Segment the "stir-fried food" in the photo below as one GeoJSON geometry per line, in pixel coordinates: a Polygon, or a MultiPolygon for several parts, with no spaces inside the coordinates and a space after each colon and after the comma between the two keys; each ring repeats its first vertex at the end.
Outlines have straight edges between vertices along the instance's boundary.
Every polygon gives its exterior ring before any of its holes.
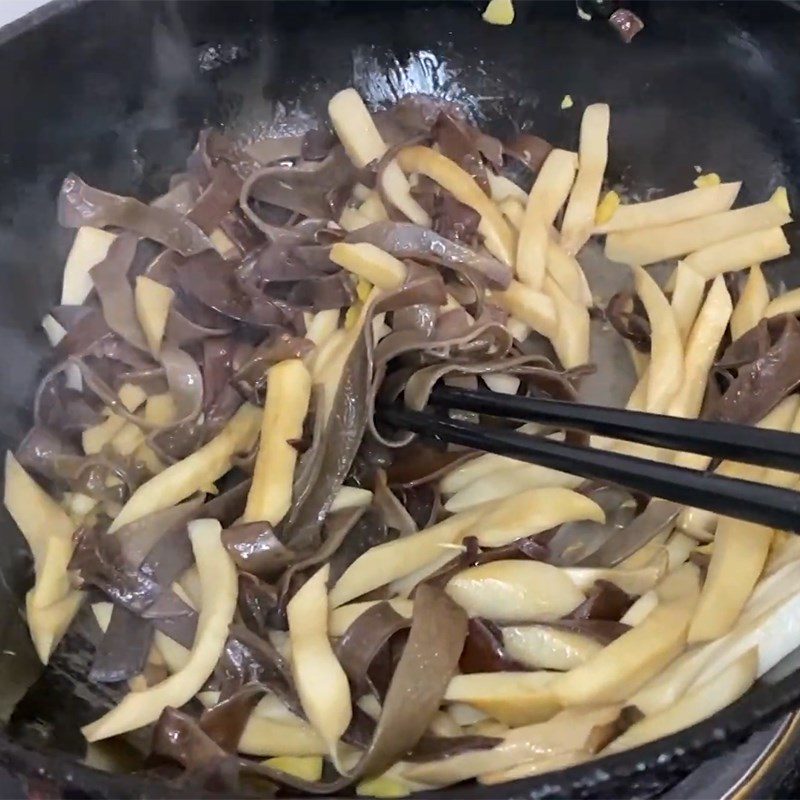
{"type": "MultiPolygon", "coordinates": [[[[59,196],[59,221],[77,232],[64,269],[61,301],[42,322],[55,355],[34,397],[32,429],[6,462],[5,503],[32,553],[34,580],[24,608],[32,639],[47,674],[69,674],[81,684],[83,745],[114,739],[139,752],[141,769],[232,792],[277,785],[304,792],[395,796],[469,780],[496,783],[560,768],[641,744],[698,722],[732,702],[800,642],[794,618],[800,605],[800,545],[784,532],[664,502],[539,466],[425,441],[375,422],[376,403],[402,403],[421,409],[436,383],[571,401],[593,369],[594,315],[629,347],[637,377],[627,407],[670,415],[724,420],[794,431],[800,430],[800,294],[772,295],[768,261],[789,252],[782,226],[792,219],[784,191],[753,205],[733,209],[741,183],[710,176],[677,195],[635,203],[604,187],[613,117],[605,104],[588,105],[573,142],[548,143],[528,133],[507,144],[479,129],[454,105],[414,95],[373,114],[353,88],[331,98],[328,118],[304,135],[245,142],[213,130],[203,131],[183,171],[173,176],[167,193],[149,202],[111,194],[68,175],[59,196]],[[599,237],[629,287],[599,309],[582,264],[599,237]],[[666,260],[673,270],[665,282],[647,266],[666,260]]],[[[593,444],[789,487],[798,486],[794,474],[595,439],[593,444]]],[[[577,436],[528,423],[525,433],[572,440],[577,436]]],[[[492,22],[507,22],[508,8],[491,3],[492,22]]],[[[23,725],[31,699],[25,697],[11,720],[23,725]]]]}

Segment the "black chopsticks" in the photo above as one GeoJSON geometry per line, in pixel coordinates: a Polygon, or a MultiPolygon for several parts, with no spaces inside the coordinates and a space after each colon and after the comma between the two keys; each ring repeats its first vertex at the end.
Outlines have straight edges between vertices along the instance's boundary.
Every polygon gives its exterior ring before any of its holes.
{"type": "MultiPolygon", "coordinates": [[[[397,406],[383,406],[376,409],[379,419],[393,427],[456,444],[517,459],[587,478],[612,482],[656,497],[785,530],[800,532],[800,492],[695,470],[610,451],[572,445],[513,431],[448,420],[432,413],[415,411],[397,406]]],[[[800,472],[800,435],[721,423],[710,423],[571,403],[441,387],[432,392],[430,403],[440,408],[452,408],[580,430],[626,440],[800,472]]]]}
{"type": "Polygon", "coordinates": [[[486,391],[476,391],[437,386],[432,393],[429,402],[436,407],[452,408],[523,421],[533,421],[557,427],[577,430],[638,443],[781,469],[800,471],[800,435],[744,425],[696,420],[561,401],[508,395],[486,391]]]}

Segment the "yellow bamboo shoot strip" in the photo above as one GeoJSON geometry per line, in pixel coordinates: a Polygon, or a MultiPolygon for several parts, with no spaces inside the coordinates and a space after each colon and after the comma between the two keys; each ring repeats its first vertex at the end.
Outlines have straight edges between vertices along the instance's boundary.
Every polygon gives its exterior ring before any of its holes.
{"type": "Polygon", "coordinates": [[[202,487],[222,477],[231,467],[231,460],[234,454],[247,451],[253,446],[257,437],[262,414],[260,409],[250,404],[244,404],[216,437],[186,458],[172,465],[139,487],[124,506],[110,527],[110,532],[147,514],[172,506],[184,500],[202,487]]]}
{"type": "Polygon", "coordinates": [[[542,721],[551,717],[560,710],[559,702],[547,685],[554,680],[554,672],[494,672],[457,675],[452,678],[445,693],[445,701],[466,703],[509,725],[523,725],[542,721]]]}
{"type": "Polygon", "coordinates": [[[84,594],[76,590],[71,590],[61,599],[45,607],[38,606],[32,601],[33,589],[26,596],[26,619],[35,650],[41,662],[46,665],[50,656],[71,624],[84,598],[84,594]]]}
{"type": "Polygon", "coordinates": [[[525,208],[522,202],[515,198],[510,197],[498,203],[498,206],[501,212],[509,221],[518,232],[523,224],[525,213],[525,208]]]}
{"type": "Polygon", "coordinates": [[[683,344],[687,340],[702,304],[705,285],[705,280],[692,269],[680,260],[674,273],[674,289],[670,303],[683,344]]]}
{"type": "Polygon", "coordinates": [[[291,506],[294,474],[298,454],[291,442],[302,437],[304,421],[309,409],[311,393],[311,376],[301,359],[289,359],[276,364],[267,371],[267,391],[261,426],[260,443],[243,519],[245,522],[266,521],[275,526],[281,521],[291,506]]]}
{"type": "Polygon", "coordinates": [[[740,236],[699,250],[686,257],[685,262],[707,280],[711,279],[726,272],[739,270],[755,263],[761,263],[783,257],[789,254],[790,246],[781,228],[776,227],[740,236]]]}
{"type": "Polygon", "coordinates": [[[427,529],[372,548],[362,555],[343,573],[330,592],[330,605],[335,608],[370,591],[414,572],[440,556],[442,552],[441,545],[459,541],[464,532],[478,519],[481,511],[477,509],[455,515],[427,529]]]}
{"type": "Polygon", "coordinates": [[[330,257],[331,261],[372,284],[386,290],[392,290],[401,286],[405,281],[407,270],[403,262],[372,244],[368,243],[351,243],[337,242],[331,248],[330,257]]]}
{"type": "Polygon", "coordinates": [[[641,624],[646,618],[655,608],[658,604],[658,593],[654,590],[649,590],[636,600],[619,621],[623,623],[632,627],[641,624]]]}
{"type": "Polygon", "coordinates": [[[359,211],[371,221],[381,221],[389,218],[378,192],[373,189],[359,207],[359,211]]]}
{"type": "Polygon", "coordinates": [[[351,206],[348,206],[343,209],[338,222],[341,227],[346,231],[351,232],[367,226],[373,221],[364,215],[357,209],[351,206]]]}
{"type": "Polygon", "coordinates": [[[647,392],[649,377],[649,368],[645,368],[632,391],[626,404],[626,409],[636,411],[645,411],[647,403],[647,392]]]}
{"type": "Polygon", "coordinates": [[[511,228],[495,205],[480,188],[474,179],[453,161],[430,148],[421,146],[411,146],[400,151],[397,159],[400,166],[406,173],[417,172],[425,175],[439,184],[459,201],[473,208],[481,217],[478,229],[485,239],[486,247],[494,256],[507,265],[514,265],[514,236],[511,228]]]}
{"type": "Polygon", "coordinates": [[[647,397],[645,409],[651,413],[663,414],[672,399],[680,389],[683,379],[683,368],[684,354],[681,336],[673,311],[668,300],[656,283],[641,267],[634,267],[634,273],[636,290],[645,307],[651,329],[651,351],[647,377],[647,397]]]}
{"type": "MultiPolygon", "coordinates": [[[[361,169],[384,155],[388,149],[361,97],[355,89],[349,88],[339,92],[329,101],[328,110],[332,124],[349,157],[356,167],[361,169]]],[[[385,169],[382,177],[384,191],[393,204],[412,221],[419,225],[430,226],[430,217],[412,197],[408,180],[394,159],[385,169]]]]}
{"type": "Polygon", "coordinates": [[[116,235],[96,228],[83,226],[78,229],[64,267],[61,303],[68,305],[79,305],[84,302],[94,287],[90,272],[92,268],[105,258],[111,245],[117,239],[116,235]]]}
{"type": "Polygon", "coordinates": [[[756,326],[761,319],[766,316],[765,312],[770,304],[769,290],[760,266],[756,264],[750,268],[747,280],[731,317],[730,324],[732,339],[735,341],[752,328],[756,326]]]}
{"type": "Polygon", "coordinates": [[[466,532],[463,536],[475,536],[482,547],[499,547],[525,536],[534,535],[569,521],[588,520],[604,523],[605,515],[601,507],[585,495],[560,487],[534,488],[502,499],[485,512],[466,532]]]}
{"type": "Polygon", "coordinates": [[[370,505],[372,500],[373,494],[370,490],[348,486],[342,486],[336,494],[330,506],[328,513],[334,513],[343,509],[363,507],[370,505]]]}
{"type": "Polygon", "coordinates": [[[670,258],[682,256],[743,235],[767,230],[782,226],[791,221],[791,216],[777,203],[771,200],[759,204],[669,225],[627,232],[613,233],[607,236],[605,250],[607,258],[621,263],[647,265],[670,258]]]}
{"type": "Polygon", "coordinates": [[[524,205],[527,201],[527,193],[519,186],[505,176],[496,175],[489,169],[487,176],[492,200],[497,203],[500,204],[509,199],[517,200],[524,205]]]}
{"type": "Polygon", "coordinates": [[[326,309],[310,316],[310,318],[306,323],[306,338],[310,339],[314,344],[318,346],[329,338],[338,327],[339,313],[339,309],[326,309]]]}
{"type": "Polygon", "coordinates": [[[503,560],[480,565],[465,570],[452,577],[446,587],[447,593],[472,616],[482,616],[501,623],[552,621],[569,613],[584,600],[583,594],[569,577],[566,571],[542,562],[503,560]]]}
{"type": "Polygon", "coordinates": [[[584,273],[578,261],[570,255],[555,241],[551,238],[548,244],[547,255],[547,274],[551,276],[569,298],[576,303],[589,307],[593,306],[593,301],[590,289],[584,273]]]}
{"type": "Polygon", "coordinates": [[[11,451],[6,454],[5,469],[4,500],[5,506],[30,547],[34,560],[35,569],[37,573],[42,570],[48,539],[57,538],[70,542],[75,526],[65,511],[36,483],[19,463],[11,451]]]}
{"type": "Polygon", "coordinates": [[[638,626],[625,633],[583,664],[554,681],[553,688],[563,705],[579,705],[592,703],[613,702],[630,696],[630,692],[656,674],[678,654],[685,645],[688,627],[699,595],[699,573],[695,565],[685,565],[666,578],[658,589],[660,603],[638,626]]]}
{"type": "Polygon", "coordinates": [[[189,534],[203,589],[202,607],[198,619],[197,634],[185,667],[165,680],[145,690],[127,695],[120,704],[98,720],[82,729],[87,741],[96,741],[133,730],[156,721],[166,706],[178,708],[194,697],[211,675],[223,649],[236,608],[237,590],[236,569],[221,541],[221,525],[215,520],[202,519],[189,523],[189,534]]]}
{"type": "Polygon", "coordinates": [[[535,331],[549,338],[555,335],[557,324],[557,318],[554,302],[546,293],[534,290],[516,280],[512,280],[508,288],[502,291],[495,291],[491,293],[492,300],[518,319],[535,331]]]}
{"type": "Polygon", "coordinates": [[[603,178],[608,158],[608,139],[610,120],[610,110],[608,104],[592,104],[587,107],[582,117],[579,148],[579,168],[564,216],[561,233],[561,242],[567,252],[571,254],[577,253],[589,238],[595,223],[595,215],[599,200],[603,178]]]}
{"type": "Polygon", "coordinates": [[[667,411],[669,415],[694,418],[699,414],[706,388],[708,373],[732,312],[732,302],[723,279],[720,275],[714,281],[695,322],[686,344],[683,380],[683,384],[671,403],[667,411]]]}
{"type": "Polygon", "coordinates": [[[768,555],[772,538],[772,530],[764,526],[727,517],[721,517],[717,525],[711,561],[688,637],[690,643],[720,638],[731,629],[750,595],[762,571],[768,555]]]}
{"type": "MultiPolygon", "coordinates": [[[[385,601],[366,601],[346,604],[332,610],[329,615],[329,636],[336,637],[343,635],[350,625],[367,610],[377,604],[385,601]]],[[[410,618],[413,612],[413,601],[400,598],[388,601],[393,610],[402,616],[410,618]]]]}
{"type": "Polygon", "coordinates": [[[782,314],[789,313],[793,314],[800,310],[800,289],[794,289],[783,294],[777,297],[770,302],[764,311],[763,316],[768,318],[782,314]]]}
{"type": "Polygon", "coordinates": [[[601,644],[587,636],[571,631],[561,630],[542,625],[506,627],[502,629],[504,646],[510,657],[531,668],[536,669],[565,671],[578,666],[603,649],[601,644]]]}
{"type": "MultiPolygon", "coordinates": [[[[493,454],[485,454],[467,461],[441,478],[440,489],[445,496],[452,495],[481,479],[497,471],[519,466],[520,462],[511,458],[493,454]]],[[[528,423],[516,429],[521,433],[538,433],[542,428],[535,423],[528,423]]]]}
{"type": "Polygon", "coordinates": [[[437,786],[460,782],[477,775],[539,761],[547,762],[557,756],[586,749],[592,732],[598,727],[612,723],[618,718],[620,707],[617,705],[583,709],[565,709],[546,721],[512,729],[503,737],[503,741],[490,750],[469,752],[452,756],[444,760],[402,765],[402,777],[428,785],[437,786]]]}
{"type": "Polygon", "coordinates": [[[135,302],[136,314],[151,353],[157,357],[160,351],[166,327],[170,309],[175,293],[171,288],[159,283],[141,274],[136,279],[134,296],[135,302]]]}
{"type": "Polygon", "coordinates": [[[520,281],[533,290],[541,290],[546,272],[547,256],[550,229],[559,211],[566,200],[575,177],[576,161],[574,153],[555,148],[547,157],[541,168],[528,197],[517,246],[516,271],[520,281]]]}
{"type": "MultiPolygon", "coordinates": [[[[106,409],[109,418],[83,431],[82,436],[82,446],[86,454],[92,454],[100,452],[104,446],[110,443],[126,424],[126,419],[106,409]]],[[[118,393],[119,399],[128,411],[133,412],[146,400],[147,395],[141,388],[132,384],[123,384],[118,393]]]]}
{"type": "Polygon", "coordinates": [[[27,620],[33,643],[41,661],[46,664],[52,651],[68,627],[80,604],[82,594],[71,588],[67,569],[73,550],[72,533],[75,526],[64,510],[44,492],[19,464],[10,451],[6,458],[6,477],[4,489],[4,504],[28,543],[34,559],[35,584],[26,597],[27,620]]]}
{"type": "Polygon", "coordinates": [[[279,756],[296,757],[328,754],[326,743],[313,727],[304,722],[294,722],[272,719],[253,713],[248,719],[239,741],[237,749],[240,753],[253,756],[279,756]]]}
{"type": "Polygon", "coordinates": [[[758,668],[758,649],[753,648],[742,655],[713,678],[691,690],[678,701],[661,711],[648,716],[630,728],[607,747],[604,753],[617,753],[684,729],[698,723],[731,704],[745,693],[756,679],[758,668]]]}
{"type": "Polygon", "coordinates": [[[741,186],[741,182],[733,182],[700,188],[655,200],[620,206],[607,223],[596,226],[595,233],[607,233],[668,225],[691,219],[708,216],[729,210],[735,201],[741,186]]]}
{"type": "Polygon", "coordinates": [[[486,502],[510,497],[526,490],[559,487],[567,489],[574,489],[582,482],[581,478],[538,465],[518,463],[513,466],[498,469],[471,483],[451,496],[445,504],[445,510],[453,513],[471,508],[486,502]]]}
{"type": "Polygon", "coordinates": [[[614,584],[629,594],[641,596],[655,587],[667,572],[669,564],[668,554],[663,546],[659,546],[655,551],[654,555],[646,565],[633,567],[624,566],[611,569],[602,568],[576,567],[563,568],[564,572],[577,587],[583,591],[588,592],[597,580],[603,580],[614,584]]]}
{"type": "Polygon", "coordinates": [[[347,728],[352,718],[351,697],[347,678],[332,649],[328,636],[328,600],[326,586],[331,566],[326,564],[305,583],[288,604],[287,609],[292,660],[292,669],[298,694],[306,717],[325,742],[329,753],[335,756],[339,739],[347,728]]]}
{"type": "Polygon", "coordinates": [[[571,300],[551,277],[547,276],[544,282],[545,290],[552,300],[556,311],[557,321],[555,334],[549,338],[563,367],[567,370],[590,362],[590,319],[587,307],[571,300]]]}

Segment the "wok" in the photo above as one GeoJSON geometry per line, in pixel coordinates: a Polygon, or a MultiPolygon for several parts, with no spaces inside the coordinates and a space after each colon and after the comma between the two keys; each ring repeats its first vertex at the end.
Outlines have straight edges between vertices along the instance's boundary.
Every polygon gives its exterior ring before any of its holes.
{"type": "MultiPolygon", "coordinates": [[[[481,123],[503,134],[513,127],[528,129],[561,144],[576,142],[579,108],[599,99],[612,105],[611,158],[607,177],[644,197],[652,187],[668,192],[684,189],[693,178],[695,165],[745,183],[743,202],[750,202],[785,184],[797,206],[800,165],[800,51],[796,48],[800,18],[790,3],[653,3],[636,7],[647,28],[627,47],[601,22],[581,22],[572,3],[517,2],[517,21],[508,29],[485,25],[477,3],[284,2],[130,2],[59,0],[7,28],[0,35],[0,94],[3,104],[0,151],[0,445],[11,448],[23,435],[47,346],[37,323],[57,297],[63,262],[72,235],[55,225],[55,196],[68,170],[110,190],[149,198],[166,189],[167,177],[181,166],[200,127],[209,122],[254,131],[265,120],[293,121],[322,111],[330,94],[353,84],[375,105],[418,90],[465,103],[481,123]],[[569,92],[576,109],[562,112],[560,99],[569,92]]],[[[708,757],[731,748],[754,730],[800,703],[800,660],[791,655],[739,701],[702,724],[630,752],[532,779],[490,788],[467,786],[437,793],[437,797],[506,798],[649,796],[665,789],[708,757]]],[[[4,719],[40,670],[18,608],[32,577],[24,542],[4,511],[0,517],[0,704],[4,719]]],[[[154,779],[101,773],[52,748],[52,740],[33,748],[1,733],[0,766],[26,781],[46,779],[65,797],[181,796],[182,792],[154,779]]],[[[791,259],[768,270],[773,278],[796,286],[797,264],[791,259]]],[[[797,251],[797,230],[788,231],[797,251]]]]}

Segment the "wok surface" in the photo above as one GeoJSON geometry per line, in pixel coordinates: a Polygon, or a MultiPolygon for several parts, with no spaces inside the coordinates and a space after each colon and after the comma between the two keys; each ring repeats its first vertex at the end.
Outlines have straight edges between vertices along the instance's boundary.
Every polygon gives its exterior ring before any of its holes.
{"type": "MultiPolygon", "coordinates": [[[[579,21],[572,3],[517,2],[517,20],[509,29],[486,26],[475,3],[263,2],[129,2],[63,0],[0,32],[0,88],[4,121],[0,128],[0,259],[4,289],[0,296],[0,443],[6,449],[19,441],[30,420],[30,401],[48,349],[37,323],[58,297],[62,265],[73,234],[55,225],[55,196],[68,170],[101,187],[150,199],[165,189],[168,176],[181,167],[200,127],[209,122],[256,134],[266,119],[301,126],[308,113],[321,115],[331,93],[352,84],[372,103],[386,103],[412,91],[428,92],[467,104],[479,122],[496,132],[527,129],[563,145],[576,142],[580,111],[587,102],[606,101],[613,107],[608,183],[622,185],[635,197],[684,189],[695,177],[695,166],[745,183],[740,202],[756,201],[785,184],[796,207],[800,154],[800,53],[796,45],[800,16],[786,4],[651,3],[638,8],[647,29],[626,47],[606,25],[579,21]],[[565,93],[576,102],[572,111],[559,109],[565,93]]],[[[738,702],[705,723],[635,751],[530,780],[488,788],[472,786],[437,792],[437,797],[511,798],[649,796],[672,784],[706,757],[730,748],[754,729],[800,702],[796,653],[738,702]]],[[[18,607],[32,579],[25,544],[4,510],[0,514],[0,704],[4,719],[39,670],[18,607]]],[[[48,779],[89,796],[165,796],[170,790],[154,780],[108,775],[77,765],[72,757],[24,747],[0,738],[0,764],[15,774],[48,779]]],[[[795,255],[767,271],[774,280],[798,286],[795,255]]],[[[787,234],[797,250],[797,228],[791,225],[787,234]]]]}

